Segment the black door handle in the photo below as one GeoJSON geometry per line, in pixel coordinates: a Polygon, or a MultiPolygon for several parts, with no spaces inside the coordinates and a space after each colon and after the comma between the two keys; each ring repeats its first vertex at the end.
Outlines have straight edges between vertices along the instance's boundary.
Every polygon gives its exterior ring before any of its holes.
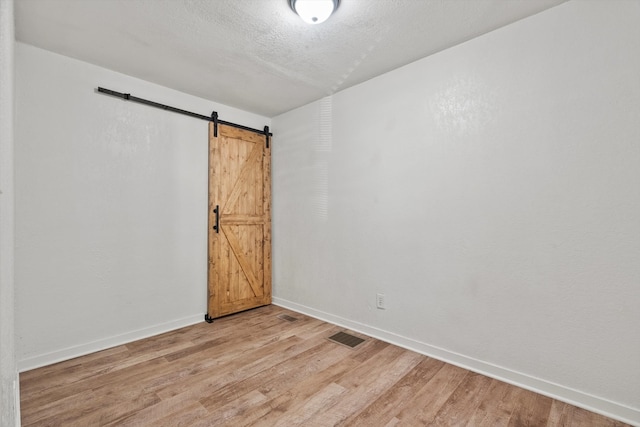
{"type": "Polygon", "coordinates": [[[215,224],[213,227],[213,229],[217,232],[215,233],[219,233],[219,205],[216,205],[216,207],[213,211],[215,214],[215,224]]]}

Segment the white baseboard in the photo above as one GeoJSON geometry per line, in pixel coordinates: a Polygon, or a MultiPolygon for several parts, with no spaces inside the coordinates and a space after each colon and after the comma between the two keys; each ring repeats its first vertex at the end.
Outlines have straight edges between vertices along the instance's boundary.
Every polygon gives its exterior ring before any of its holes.
{"type": "Polygon", "coordinates": [[[277,297],[273,297],[273,304],[331,323],[416,352],[505,382],[588,410],[626,423],[640,427],[640,409],[633,408],[557,384],[453,352],[370,326],[277,297]]]}
{"type": "Polygon", "coordinates": [[[153,336],[198,323],[204,321],[204,313],[187,317],[141,329],[79,345],[39,355],[18,361],[18,371],[22,372],[56,363],[110,348],[153,336]]]}

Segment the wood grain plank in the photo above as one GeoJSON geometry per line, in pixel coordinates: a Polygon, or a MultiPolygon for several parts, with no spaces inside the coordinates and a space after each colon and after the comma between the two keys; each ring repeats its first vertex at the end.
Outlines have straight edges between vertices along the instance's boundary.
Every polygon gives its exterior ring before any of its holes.
{"type": "Polygon", "coordinates": [[[504,383],[494,379],[489,382],[487,390],[482,397],[481,397],[477,406],[468,419],[466,423],[467,426],[476,426],[482,423],[489,413],[496,411],[502,399],[504,394],[509,387],[504,383]]]}
{"type": "Polygon", "coordinates": [[[233,252],[233,254],[241,267],[245,277],[246,277],[250,286],[253,291],[253,296],[263,296],[263,290],[261,285],[255,275],[252,266],[243,253],[240,240],[230,228],[225,226],[222,229],[233,252]]]}
{"type": "Polygon", "coordinates": [[[422,384],[434,376],[442,367],[445,363],[425,356],[420,362],[386,393],[382,395],[371,403],[360,413],[345,420],[344,424],[348,426],[371,425],[389,422],[393,419],[405,402],[411,402],[413,397],[417,392],[422,384]]]}
{"type": "MultiPolygon", "coordinates": [[[[251,357],[242,361],[248,364],[244,367],[233,360],[221,365],[214,365],[204,369],[188,377],[183,377],[174,384],[162,387],[155,393],[163,399],[153,407],[146,408],[120,421],[120,426],[135,426],[156,421],[166,413],[178,412],[185,409],[195,401],[201,406],[200,400],[214,390],[228,384],[232,384],[240,378],[237,374],[239,369],[243,369],[247,374],[264,370],[274,362],[269,359],[269,355],[276,355],[286,350],[299,341],[295,336],[287,340],[275,342],[262,348],[251,357]]],[[[146,391],[154,391],[152,387],[146,386],[146,391]]]]}
{"type": "MultiPolygon", "coordinates": [[[[489,401],[488,406],[483,418],[476,424],[480,427],[507,426],[509,423],[513,412],[516,406],[518,399],[518,395],[526,391],[518,387],[512,386],[497,380],[493,380],[502,387],[494,388],[489,391],[487,399],[489,401]],[[502,390],[499,388],[505,388],[502,390]]],[[[471,421],[476,421],[473,417],[471,421]]]]}
{"type": "Polygon", "coordinates": [[[113,366],[113,369],[97,374],[91,378],[91,381],[78,381],[58,387],[47,389],[41,393],[34,393],[21,404],[21,409],[25,414],[29,414],[36,408],[40,408],[45,407],[52,402],[58,402],[63,401],[68,397],[90,392],[94,392],[96,402],[92,402],[95,406],[101,397],[99,390],[112,388],[116,384],[125,384],[129,381],[152,377],[159,367],[168,363],[159,357],[148,361],[141,361],[136,364],[132,364],[122,369],[118,369],[118,366],[113,366]]]}
{"type": "Polygon", "coordinates": [[[193,427],[202,427],[222,425],[232,425],[229,419],[240,416],[252,411],[252,409],[268,399],[263,394],[256,390],[251,390],[251,391],[231,401],[225,405],[210,410],[207,418],[193,425],[193,427]]]}
{"type": "Polygon", "coordinates": [[[21,394],[22,426],[135,426],[284,425],[419,426],[423,425],[516,426],[625,426],[617,421],[412,352],[372,338],[353,349],[330,342],[328,336],[345,329],[278,307],[264,307],[218,319],[213,325],[202,323],[106,351],[21,374],[25,387],[21,394]],[[293,323],[280,319],[283,314],[298,318],[293,323]]]}
{"type": "Polygon", "coordinates": [[[466,425],[469,419],[475,411],[484,395],[487,391],[492,379],[482,375],[474,373],[468,373],[439,411],[437,413],[433,421],[437,425],[462,426],[466,425]]]}
{"type": "Polygon", "coordinates": [[[311,348],[256,374],[245,378],[245,376],[238,381],[231,382],[223,387],[216,390],[200,401],[208,410],[221,405],[226,405],[229,401],[258,387],[262,384],[271,382],[277,379],[291,381],[295,381],[308,373],[314,372],[321,369],[335,357],[342,355],[350,350],[341,347],[337,347],[328,342],[322,342],[311,348]],[[318,352],[322,352],[323,356],[319,359],[318,352]]]}
{"type": "Polygon", "coordinates": [[[254,408],[251,414],[247,414],[238,419],[228,420],[238,426],[244,426],[251,425],[259,419],[264,422],[276,423],[284,414],[294,412],[299,408],[318,390],[334,382],[344,374],[358,365],[357,361],[348,358],[337,363],[324,370],[309,376],[292,387],[285,389],[266,386],[260,389],[270,400],[254,408]]]}
{"type": "MultiPolygon", "coordinates": [[[[263,187],[263,202],[261,211],[264,221],[262,233],[263,241],[263,247],[262,258],[260,264],[262,273],[263,295],[263,303],[271,303],[272,289],[272,233],[271,220],[272,188],[271,149],[264,148],[262,158],[262,175],[261,179],[263,187]]],[[[273,138],[269,137],[271,145],[273,142],[273,138]]]]}
{"type": "MultiPolygon", "coordinates": [[[[277,422],[274,426],[281,427],[286,427],[300,425],[320,425],[320,423],[312,421],[319,419],[323,421],[324,425],[331,425],[330,421],[326,420],[326,415],[334,405],[338,402],[342,395],[347,389],[334,383],[329,384],[305,400],[303,405],[296,410],[285,413],[277,422]]],[[[264,419],[261,419],[253,425],[267,427],[274,425],[264,419]]]]}
{"type": "Polygon", "coordinates": [[[222,257],[222,251],[221,247],[222,240],[219,235],[219,223],[218,230],[213,230],[216,223],[216,209],[219,216],[221,195],[218,183],[219,179],[220,161],[221,156],[219,142],[219,135],[214,134],[214,123],[209,123],[209,148],[208,163],[209,167],[208,194],[208,252],[207,257],[208,261],[207,272],[207,314],[211,317],[218,317],[220,314],[220,296],[221,292],[220,288],[221,278],[225,271],[224,261],[226,258],[222,257]]]}
{"type": "Polygon", "coordinates": [[[612,427],[625,426],[625,424],[615,420],[602,416],[602,415],[593,413],[582,408],[577,407],[573,407],[573,412],[571,422],[572,427],[586,426],[601,427],[612,427]]]}
{"type": "MultiPolygon", "coordinates": [[[[372,401],[377,398],[391,387],[408,372],[415,367],[424,356],[411,352],[405,351],[389,364],[385,365],[379,365],[379,367],[369,372],[365,381],[360,382],[357,386],[344,395],[344,397],[335,405],[331,409],[330,413],[325,415],[324,420],[328,421],[333,425],[342,425],[351,415],[356,416],[372,401]]],[[[344,386],[345,382],[339,381],[338,383],[344,386]]]]}
{"type": "Polygon", "coordinates": [[[398,425],[404,426],[427,425],[432,424],[437,413],[469,373],[470,372],[452,365],[445,364],[416,394],[411,405],[407,405],[395,416],[400,420],[398,425]]]}
{"type": "Polygon", "coordinates": [[[312,348],[319,344],[313,340],[300,341],[297,337],[292,337],[288,340],[276,341],[269,345],[256,350],[244,351],[240,353],[232,352],[225,363],[219,364],[211,371],[203,371],[190,378],[185,378],[158,392],[159,396],[164,399],[184,393],[189,393],[189,396],[197,396],[199,401],[203,396],[209,396],[218,389],[227,385],[258,373],[312,348]],[[237,357],[241,353],[243,357],[237,357]]]}
{"type": "MultiPolygon", "coordinates": [[[[330,366],[326,369],[306,376],[302,381],[298,381],[292,388],[282,388],[283,383],[274,382],[266,384],[259,390],[271,399],[267,402],[255,409],[253,414],[238,420],[233,420],[234,425],[241,426],[250,425],[259,418],[265,422],[276,423],[283,414],[294,411],[301,407],[307,399],[319,389],[349,374],[365,360],[373,357],[389,345],[373,339],[370,345],[364,345],[348,357],[330,366]]],[[[333,334],[333,330],[327,334],[321,333],[327,336],[333,334]]]]}
{"type": "MultiPolygon", "coordinates": [[[[288,337],[284,336],[276,338],[268,336],[264,337],[264,345],[254,347],[238,346],[234,348],[228,348],[217,355],[203,357],[212,357],[216,362],[213,373],[206,369],[189,377],[182,378],[157,392],[164,399],[181,393],[194,391],[201,396],[205,396],[230,382],[237,381],[244,376],[249,376],[257,373],[309,349],[318,344],[315,340],[300,340],[296,335],[288,337]],[[243,357],[238,357],[239,353],[243,357]]],[[[183,358],[180,363],[185,363],[183,358]]]]}
{"type": "Polygon", "coordinates": [[[225,125],[219,125],[219,135],[226,138],[240,140],[246,140],[256,144],[266,144],[265,135],[260,133],[249,131],[231,126],[225,125]]]}
{"type": "Polygon", "coordinates": [[[571,426],[573,411],[574,407],[566,403],[554,400],[551,407],[548,419],[546,425],[550,427],[569,427],[571,426]]]}
{"type": "Polygon", "coordinates": [[[153,421],[153,427],[189,427],[193,426],[198,422],[204,419],[208,416],[208,412],[197,402],[188,406],[183,409],[169,414],[157,420],[153,421]]]}
{"type": "MultiPolygon", "coordinates": [[[[221,201],[221,212],[225,214],[230,213],[234,213],[238,211],[238,209],[231,210],[241,195],[243,195],[245,199],[247,195],[247,188],[250,188],[249,184],[252,183],[251,174],[255,169],[262,156],[262,149],[261,144],[255,144],[248,158],[243,162],[237,179],[230,187],[230,191],[227,197],[221,201]]],[[[240,211],[243,215],[247,213],[247,209],[242,209],[241,207],[240,211]]]]}
{"type": "Polygon", "coordinates": [[[86,379],[105,371],[111,370],[113,366],[130,357],[130,354],[125,346],[118,346],[109,349],[54,364],[40,368],[20,373],[21,394],[29,399],[49,389],[61,386],[86,379]]]}

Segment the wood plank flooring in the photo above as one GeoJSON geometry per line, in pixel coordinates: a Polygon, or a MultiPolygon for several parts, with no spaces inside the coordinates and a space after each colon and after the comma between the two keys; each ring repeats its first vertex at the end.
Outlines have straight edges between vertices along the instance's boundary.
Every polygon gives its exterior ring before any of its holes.
{"type": "Polygon", "coordinates": [[[368,337],[366,341],[353,349],[330,341],[328,337],[344,329],[276,306],[268,306],[219,319],[212,324],[203,323],[20,374],[22,426],[391,426],[620,426],[624,424],[587,411],[368,337]],[[298,320],[286,321],[281,315],[291,316],[298,320]]]}

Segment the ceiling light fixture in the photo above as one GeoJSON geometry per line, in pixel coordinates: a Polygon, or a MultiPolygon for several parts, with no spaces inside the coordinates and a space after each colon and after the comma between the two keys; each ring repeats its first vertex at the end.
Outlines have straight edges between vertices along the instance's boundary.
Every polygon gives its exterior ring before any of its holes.
{"type": "Polygon", "coordinates": [[[311,24],[319,24],[327,20],[337,8],[339,4],[339,0],[289,0],[290,7],[299,15],[304,22],[311,24]]]}

